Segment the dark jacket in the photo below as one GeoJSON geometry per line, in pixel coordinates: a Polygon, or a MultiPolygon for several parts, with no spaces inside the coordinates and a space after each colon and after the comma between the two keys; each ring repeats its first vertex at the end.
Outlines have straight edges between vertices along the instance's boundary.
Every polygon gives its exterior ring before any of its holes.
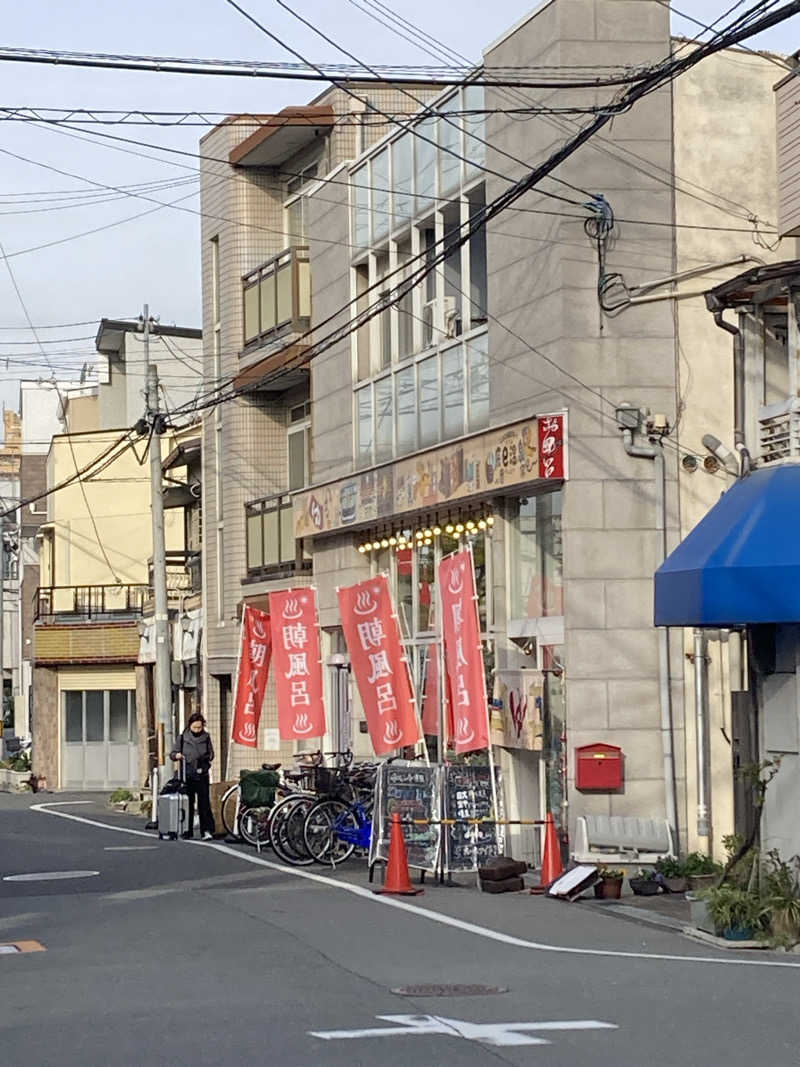
{"type": "Polygon", "coordinates": [[[177,739],[170,754],[170,758],[174,760],[181,752],[185,762],[185,776],[188,780],[207,776],[210,765],[214,759],[214,749],[209,734],[205,731],[195,735],[188,726],[177,739]]]}

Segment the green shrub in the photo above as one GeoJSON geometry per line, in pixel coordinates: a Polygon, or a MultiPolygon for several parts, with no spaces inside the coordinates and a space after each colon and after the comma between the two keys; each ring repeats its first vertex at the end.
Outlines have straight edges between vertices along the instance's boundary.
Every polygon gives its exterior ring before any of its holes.
{"type": "Polygon", "coordinates": [[[128,802],[134,799],[133,794],[127,789],[123,788],[119,788],[112,793],[110,799],[110,803],[115,804],[128,802]]]}
{"type": "Polygon", "coordinates": [[[683,875],[690,876],[717,874],[721,873],[722,869],[722,865],[714,861],[709,855],[697,852],[693,852],[688,854],[683,863],[683,875]]]}
{"type": "Polygon", "coordinates": [[[722,932],[731,929],[751,930],[754,934],[764,930],[769,921],[769,910],[766,904],[758,894],[728,883],[704,891],[702,898],[707,902],[710,915],[717,931],[722,932]]]}

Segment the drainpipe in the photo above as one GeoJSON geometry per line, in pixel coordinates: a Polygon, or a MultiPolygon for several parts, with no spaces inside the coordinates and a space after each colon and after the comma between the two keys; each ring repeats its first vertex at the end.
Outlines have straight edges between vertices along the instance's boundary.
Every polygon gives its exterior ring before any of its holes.
{"type": "MultiPolygon", "coordinates": [[[[660,627],[658,633],[660,709],[666,818],[673,830],[676,850],[679,846],[679,830],[673,744],[673,727],[669,641],[669,629],[660,627]]],[[[666,495],[666,470],[664,453],[660,439],[651,439],[651,445],[634,445],[633,429],[622,428],[622,437],[624,448],[629,457],[653,459],[655,467],[656,503],[656,529],[658,533],[658,566],[666,559],[667,550],[666,495]]]]}
{"type": "Polygon", "coordinates": [[[693,656],[695,691],[697,778],[697,833],[701,850],[708,852],[710,830],[709,819],[707,761],[708,743],[708,678],[705,633],[700,629],[695,629],[693,656]]]}
{"type": "Polygon", "coordinates": [[[734,444],[736,448],[745,443],[744,426],[744,406],[745,384],[744,355],[744,341],[742,331],[737,327],[723,320],[723,309],[715,309],[713,313],[714,322],[719,327],[733,336],[734,390],[734,444]]]}

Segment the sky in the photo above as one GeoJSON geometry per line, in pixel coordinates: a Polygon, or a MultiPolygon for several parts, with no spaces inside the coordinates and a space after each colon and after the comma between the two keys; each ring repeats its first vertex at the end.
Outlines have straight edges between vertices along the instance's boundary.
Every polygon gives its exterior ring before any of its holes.
{"type": "MultiPolygon", "coordinates": [[[[155,206],[150,200],[100,191],[92,182],[116,187],[155,182],[184,182],[192,177],[196,162],[186,157],[140,158],[149,150],[107,141],[84,133],[9,121],[0,123],[0,240],[26,306],[55,367],[94,362],[93,339],[100,317],[136,317],[146,301],[162,322],[200,327],[199,216],[168,207],[120,225],[113,224],[155,206]],[[108,224],[107,229],[89,236],[75,236],[108,224]]],[[[294,58],[250,24],[224,0],[120,0],[103,6],[94,0],[29,0],[4,7],[2,44],[7,47],[191,57],[290,61],[294,58]]],[[[311,99],[323,88],[322,84],[130,72],[0,63],[0,106],[195,111],[207,113],[270,112],[311,99]]],[[[475,62],[483,49],[532,8],[522,0],[458,0],[392,0],[392,11],[475,62]]],[[[426,64],[434,61],[419,48],[387,30],[366,13],[363,0],[296,0],[295,9],[366,62],[384,64],[426,64]]],[[[17,408],[19,378],[51,377],[29,329],[5,262],[0,262],[0,403],[17,408]]],[[[272,0],[243,0],[243,5],[275,33],[313,61],[350,62],[272,0]]],[[[204,128],[94,127],[89,128],[194,153],[204,128]]],[[[791,53],[800,47],[800,15],[749,43],[756,47],[791,53]]],[[[681,0],[678,9],[707,24],[731,8],[731,0],[681,0]]],[[[142,193],[164,201],[189,195],[197,186],[183,184],[142,193]]],[[[673,32],[693,37],[700,28],[673,12],[673,32]]],[[[181,205],[196,210],[200,199],[194,194],[181,205]]]]}

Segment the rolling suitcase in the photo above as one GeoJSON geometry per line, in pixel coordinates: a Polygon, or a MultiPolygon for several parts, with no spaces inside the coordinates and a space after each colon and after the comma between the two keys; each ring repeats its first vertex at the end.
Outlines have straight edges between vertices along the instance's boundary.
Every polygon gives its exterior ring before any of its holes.
{"type": "Polygon", "coordinates": [[[181,785],[178,791],[158,794],[157,814],[158,836],[160,840],[167,838],[171,840],[176,840],[180,834],[191,828],[188,824],[189,799],[184,791],[183,782],[183,761],[180,761],[180,769],[181,785]]]}

